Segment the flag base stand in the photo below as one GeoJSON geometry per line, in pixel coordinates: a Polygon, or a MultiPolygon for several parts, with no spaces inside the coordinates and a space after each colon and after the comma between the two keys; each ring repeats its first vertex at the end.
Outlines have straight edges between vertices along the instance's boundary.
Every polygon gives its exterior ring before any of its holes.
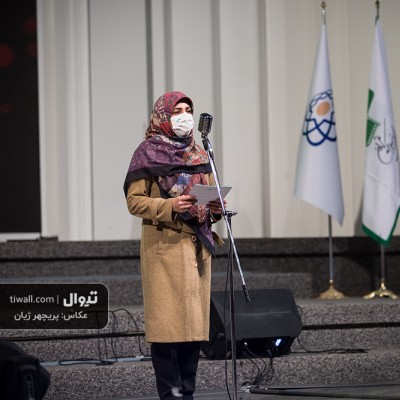
{"type": "Polygon", "coordinates": [[[370,299],[378,297],[379,298],[384,298],[397,299],[398,297],[395,293],[390,290],[387,289],[384,282],[382,280],[380,288],[362,297],[365,299],[370,299]]]}
{"type": "Polygon", "coordinates": [[[381,253],[381,283],[380,288],[362,297],[365,299],[380,298],[384,298],[397,299],[398,297],[395,293],[390,290],[387,289],[385,283],[385,249],[384,245],[380,245],[381,253]]]}
{"type": "Polygon", "coordinates": [[[332,280],[329,282],[329,286],[328,290],[320,294],[318,298],[321,299],[327,300],[334,299],[342,299],[345,297],[343,293],[339,291],[334,288],[334,284],[332,280]]]}

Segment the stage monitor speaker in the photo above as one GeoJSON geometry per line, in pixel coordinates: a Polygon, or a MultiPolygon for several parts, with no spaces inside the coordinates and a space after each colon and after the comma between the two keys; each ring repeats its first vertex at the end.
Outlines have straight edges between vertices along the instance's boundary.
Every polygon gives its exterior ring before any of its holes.
{"type": "MultiPolygon", "coordinates": [[[[251,302],[246,304],[243,292],[236,290],[234,294],[236,349],[236,358],[263,357],[273,357],[290,354],[292,342],[301,333],[302,323],[291,291],[287,289],[264,289],[249,291],[251,302]]],[[[221,292],[212,292],[210,308],[210,333],[209,342],[203,342],[202,351],[208,359],[223,359],[231,357],[230,313],[229,308],[229,293],[221,292]],[[226,326],[224,329],[224,316],[225,315],[226,326]]]]}
{"type": "Polygon", "coordinates": [[[39,360],[27,354],[14,343],[8,341],[0,340],[0,399],[9,400],[42,400],[50,384],[50,375],[48,371],[40,365],[39,360]]]}

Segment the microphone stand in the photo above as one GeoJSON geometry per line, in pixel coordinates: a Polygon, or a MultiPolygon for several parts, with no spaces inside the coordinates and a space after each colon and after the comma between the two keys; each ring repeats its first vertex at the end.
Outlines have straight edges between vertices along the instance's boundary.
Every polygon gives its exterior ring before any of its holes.
{"type": "Polygon", "coordinates": [[[225,221],[226,226],[230,242],[229,250],[228,263],[229,288],[230,296],[229,306],[230,310],[230,328],[231,344],[232,366],[233,396],[234,400],[237,400],[237,381],[236,358],[236,342],[235,321],[234,298],[233,269],[233,254],[235,257],[242,283],[242,287],[247,304],[250,302],[250,298],[244,278],[241,266],[233,236],[231,228],[231,216],[238,214],[233,211],[227,211],[225,207],[221,192],[219,180],[214,160],[214,156],[211,144],[206,133],[202,133],[201,137],[203,142],[203,146],[208,155],[210,162],[222,210],[222,214],[225,221]]]}

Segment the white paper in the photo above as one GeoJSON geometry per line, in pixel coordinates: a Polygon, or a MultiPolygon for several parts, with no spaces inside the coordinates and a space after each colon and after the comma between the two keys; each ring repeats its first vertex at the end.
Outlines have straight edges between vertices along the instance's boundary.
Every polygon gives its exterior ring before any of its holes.
{"type": "MultiPolygon", "coordinates": [[[[214,201],[219,200],[218,190],[216,186],[210,186],[197,184],[193,186],[193,187],[189,194],[195,196],[197,199],[196,205],[207,205],[210,201],[214,201]]],[[[220,187],[222,199],[226,196],[232,188],[227,186],[220,187]]]]}

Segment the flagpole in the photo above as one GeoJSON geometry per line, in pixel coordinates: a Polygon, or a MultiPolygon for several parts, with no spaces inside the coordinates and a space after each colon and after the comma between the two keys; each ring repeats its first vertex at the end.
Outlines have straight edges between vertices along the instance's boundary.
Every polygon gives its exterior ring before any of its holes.
{"type": "Polygon", "coordinates": [[[344,294],[335,289],[334,285],[334,281],[333,258],[333,251],[332,230],[332,226],[331,215],[328,216],[329,242],[329,271],[330,273],[329,286],[328,290],[320,294],[319,298],[322,299],[341,299],[345,297],[344,294]]]}
{"type": "Polygon", "coordinates": [[[334,288],[333,264],[332,227],[331,217],[335,218],[339,223],[343,224],[344,209],[340,175],[339,161],[334,113],[333,95],[330,74],[326,22],[326,3],[322,0],[321,7],[322,26],[314,66],[313,77],[311,83],[308,102],[299,147],[294,191],[294,195],[316,207],[328,214],[329,232],[329,261],[330,271],[329,288],[327,292],[321,294],[319,298],[334,299],[345,297],[334,288]],[[329,165],[325,164],[325,160],[329,160],[329,165]]]}
{"type": "Polygon", "coordinates": [[[380,245],[381,255],[381,281],[380,288],[364,296],[364,299],[371,299],[376,297],[383,298],[397,299],[398,297],[395,293],[390,290],[389,291],[386,287],[385,280],[386,280],[385,275],[386,275],[385,268],[385,249],[384,245],[380,245]]]}
{"type": "Polygon", "coordinates": [[[326,5],[325,1],[322,1],[321,4],[321,9],[322,7],[321,14],[322,17],[323,23],[326,27],[326,5]]]}
{"type": "MultiPolygon", "coordinates": [[[[333,259],[333,255],[332,232],[332,228],[331,215],[329,215],[328,218],[329,242],[329,286],[328,290],[320,294],[319,299],[340,299],[344,297],[342,293],[338,291],[334,288],[334,282],[333,259]]],[[[321,13],[323,24],[326,27],[326,5],[325,1],[321,1],[321,13]]]]}
{"type": "MultiPolygon", "coordinates": [[[[395,293],[387,289],[386,286],[385,255],[385,246],[381,243],[380,248],[381,258],[380,287],[376,290],[362,297],[365,299],[371,299],[376,297],[383,298],[397,299],[399,297],[395,293]]],[[[375,4],[376,8],[376,21],[380,20],[379,19],[380,9],[380,1],[376,0],[375,4]]]]}

